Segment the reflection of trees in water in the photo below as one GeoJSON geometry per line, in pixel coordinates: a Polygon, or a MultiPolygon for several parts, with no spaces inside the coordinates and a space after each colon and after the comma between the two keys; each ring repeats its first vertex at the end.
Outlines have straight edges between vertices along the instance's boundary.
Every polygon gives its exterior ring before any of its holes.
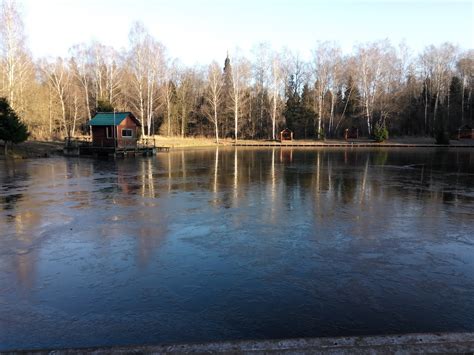
{"type": "MultiPolygon", "coordinates": [[[[219,173],[218,175],[219,167],[219,148],[217,147],[215,151],[214,171],[213,187],[212,192],[213,190],[214,194],[215,195],[218,193],[218,179],[219,173]]],[[[215,200],[216,196],[214,196],[214,198],[215,200]]]]}
{"type": "Polygon", "coordinates": [[[103,200],[102,204],[110,207],[101,213],[95,223],[101,226],[97,233],[97,243],[100,243],[101,250],[106,250],[110,243],[116,239],[121,240],[129,236],[133,238],[135,249],[135,258],[138,265],[146,268],[155,252],[166,236],[168,226],[167,213],[164,206],[159,202],[160,190],[163,186],[160,182],[160,178],[167,166],[158,159],[150,158],[136,158],[134,159],[92,160],[95,188],[95,198],[103,200]]]}
{"type": "Polygon", "coordinates": [[[372,164],[378,166],[382,166],[386,164],[388,157],[389,154],[387,150],[385,149],[381,149],[383,150],[378,150],[374,151],[371,155],[372,164]]]}
{"type": "Polygon", "coordinates": [[[157,195],[155,188],[154,169],[154,165],[152,159],[141,159],[138,161],[140,170],[140,180],[141,185],[140,194],[143,197],[155,198],[157,195]]]}
{"type": "MultiPolygon", "coordinates": [[[[437,199],[436,194],[442,194],[446,186],[444,179],[452,179],[444,173],[452,174],[454,180],[459,179],[463,173],[472,169],[472,152],[458,153],[450,157],[451,152],[443,151],[433,154],[425,151],[375,150],[348,149],[344,150],[302,149],[284,148],[280,149],[257,150],[235,149],[212,152],[213,163],[209,172],[212,191],[217,192],[219,186],[221,206],[228,208],[237,205],[240,201],[249,197],[247,193],[249,187],[266,183],[269,187],[271,204],[282,203],[288,208],[295,208],[295,201],[304,201],[311,198],[314,202],[331,195],[331,199],[344,204],[353,203],[362,203],[371,199],[395,198],[405,195],[407,189],[415,188],[417,197],[423,199],[437,199]],[[453,161],[463,165],[462,170],[453,161]],[[281,183],[282,191],[277,189],[281,183]]],[[[449,191],[444,193],[444,201],[452,200],[453,192],[449,191]]],[[[462,182],[455,182],[454,186],[465,186],[466,182],[464,177],[462,182]]]]}
{"type": "Polygon", "coordinates": [[[17,170],[15,161],[8,161],[0,163],[4,165],[0,172],[0,178],[2,190],[0,190],[0,204],[2,209],[11,211],[15,210],[16,204],[23,198],[24,194],[22,190],[25,184],[29,178],[27,171],[23,169],[19,168],[17,170]]]}
{"type": "Polygon", "coordinates": [[[0,203],[5,212],[0,215],[5,217],[0,223],[0,228],[4,237],[5,249],[11,248],[15,253],[8,255],[4,259],[10,261],[10,268],[13,272],[17,281],[26,289],[33,287],[36,273],[36,265],[38,254],[37,244],[41,242],[41,237],[34,232],[42,222],[42,214],[37,211],[42,208],[42,204],[41,200],[37,199],[38,195],[31,192],[36,186],[31,184],[30,180],[33,175],[36,178],[49,178],[50,166],[46,165],[40,165],[32,166],[27,163],[5,162],[5,166],[0,175],[1,185],[3,187],[0,198],[0,203]]]}
{"type": "Polygon", "coordinates": [[[213,178],[215,169],[214,165],[216,152],[213,150],[200,150],[190,151],[178,150],[167,153],[161,153],[157,155],[155,163],[159,164],[158,171],[156,177],[160,183],[165,182],[167,191],[173,191],[177,190],[189,192],[204,188],[213,190],[214,179],[213,178]]]}
{"type": "MultiPolygon", "coordinates": [[[[98,199],[119,207],[134,207],[130,219],[112,222],[97,219],[97,223],[108,229],[100,238],[123,237],[124,233],[130,233],[136,240],[136,257],[140,265],[147,265],[165,238],[169,224],[166,207],[158,198],[173,196],[167,192],[181,191],[210,193],[209,204],[216,208],[253,208],[261,215],[254,215],[270,225],[276,225],[291,209],[314,217],[309,222],[321,225],[349,205],[350,215],[342,215],[346,218],[361,218],[351,222],[357,235],[364,235],[369,227],[367,218],[386,219],[388,223],[400,223],[396,218],[404,218],[408,215],[419,220],[410,223],[421,230],[430,230],[444,219],[423,218],[448,213],[456,213],[456,220],[470,222],[473,212],[458,213],[460,209],[446,209],[444,203],[465,208],[474,202],[474,150],[364,150],[294,149],[290,148],[252,149],[219,148],[214,150],[177,151],[159,155],[155,158],[143,158],[105,161],[93,160],[47,160],[42,164],[26,163],[3,164],[0,173],[0,225],[5,234],[14,238],[16,254],[9,256],[14,276],[25,288],[33,286],[42,235],[37,233],[48,208],[57,209],[57,203],[74,203],[71,207],[94,212],[98,199]],[[51,198],[33,188],[40,185],[53,194],[51,198]]],[[[129,213],[127,208],[119,213],[129,213]]]]}
{"type": "MultiPolygon", "coordinates": [[[[0,196],[0,204],[2,205],[3,209],[7,211],[10,210],[15,210],[15,208],[17,204],[23,197],[23,193],[18,193],[20,194],[9,194],[5,196],[0,196]]],[[[7,216],[12,217],[11,213],[7,216]]]]}
{"type": "Polygon", "coordinates": [[[110,160],[94,160],[92,164],[94,177],[94,181],[97,186],[95,192],[101,194],[102,198],[110,200],[111,203],[117,203],[123,205],[129,205],[134,203],[134,199],[129,196],[139,196],[152,198],[157,197],[156,184],[156,175],[157,164],[155,160],[151,158],[136,159],[110,160]]]}

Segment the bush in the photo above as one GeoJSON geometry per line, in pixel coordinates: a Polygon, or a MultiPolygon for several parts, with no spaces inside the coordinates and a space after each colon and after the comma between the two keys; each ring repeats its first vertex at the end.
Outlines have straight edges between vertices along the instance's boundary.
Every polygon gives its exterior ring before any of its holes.
{"type": "Polygon", "coordinates": [[[387,128],[385,127],[376,127],[374,130],[374,131],[373,135],[376,142],[382,142],[388,139],[389,134],[387,128]]]}
{"type": "Polygon", "coordinates": [[[110,102],[111,101],[105,100],[98,100],[97,102],[97,106],[96,111],[99,112],[114,112],[114,108],[110,102]]]}
{"type": "Polygon", "coordinates": [[[316,135],[316,139],[319,140],[325,140],[325,134],[324,129],[320,128],[322,129],[318,132],[317,129],[315,133],[316,135]]]}

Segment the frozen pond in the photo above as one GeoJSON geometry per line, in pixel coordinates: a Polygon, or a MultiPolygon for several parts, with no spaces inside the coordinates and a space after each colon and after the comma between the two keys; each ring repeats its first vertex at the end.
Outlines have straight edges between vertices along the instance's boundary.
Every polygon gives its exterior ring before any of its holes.
{"type": "Polygon", "coordinates": [[[0,163],[0,349],[89,346],[187,342],[250,338],[273,338],[451,331],[474,331],[474,150],[400,149],[229,149],[162,152],[157,157],[113,161],[57,158],[0,163]]]}

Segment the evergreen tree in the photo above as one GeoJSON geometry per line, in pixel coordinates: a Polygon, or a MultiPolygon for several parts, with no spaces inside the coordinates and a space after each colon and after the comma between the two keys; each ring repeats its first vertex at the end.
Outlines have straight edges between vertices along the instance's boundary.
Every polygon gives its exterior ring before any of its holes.
{"type": "Polygon", "coordinates": [[[352,121],[353,120],[357,119],[359,115],[359,111],[358,107],[361,100],[361,96],[359,90],[357,86],[353,81],[352,77],[349,77],[348,84],[345,93],[345,104],[347,101],[346,113],[352,121]]]}
{"type": "Polygon", "coordinates": [[[462,85],[461,80],[457,76],[453,76],[451,82],[449,90],[449,96],[448,100],[449,104],[448,112],[449,128],[450,132],[456,131],[462,124],[462,106],[463,102],[462,97],[462,85]]]}
{"type": "Polygon", "coordinates": [[[313,129],[314,125],[314,119],[316,116],[314,109],[314,92],[310,89],[308,84],[304,84],[301,94],[292,74],[287,87],[286,94],[287,99],[284,114],[288,128],[294,132],[294,136],[298,138],[307,138],[314,137],[315,133],[313,129]]]}
{"type": "Polygon", "coordinates": [[[11,108],[6,98],[0,98],[0,139],[4,141],[5,156],[7,155],[8,143],[18,144],[24,141],[28,138],[29,134],[27,128],[25,124],[21,122],[15,111],[11,108]]]}
{"type": "Polygon", "coordinates": [[[356,127],[360,129],[359,118],[359,113],[360,93],[351,76],[349,76],[345,89],[340,95],[339,104],[336,108],[337,113],[341,116],[342,123],[341,128],[345,128],[356,127]]]}
{"type": "Polygon", "coordinates": [[[232,78],[232,68],[230,60],[228,53],[224,63],[223,74],[223,95],[221,115],[222,117],[220,130],[224,138],[231,130],[233,118],[232,106],[232,85],[233,87],[232,78]]]}
{"type": "Polygon", "coordinates": [[[104,99],[105,100],[99,100],[97,101],[97,105],[96,112],[114,112],[114,108],[110,102],[108,100],[104,99]]]}
{"type": "Polygon", "coordinates": [[[304,84],[303,91],[301,96],[302,114],[301,121],[303,133],[304,134],[300,135],[306,139],[313,135],[314,131],[311,127],[314,127],[314,120],[316,116],[316,112],[314,111],[315,103],[315,98],[314,91],[310,89],[308,84],[304,84]]]}
{"type": "MultiPolygon", "coordinates": [[[[286,89],[286,105],[285,109],[284,114],[286,121],[287,127],[291,130],[295,132],[298,126],[298,123],[301,119],[302,113],[302,109],[301,98],[298,92],[295,81],[293,75],[291,75],[286,89]]],[[[297,131],[294,135],[298,136],[297,131]]]]}
{"type": "Polygon", "coordinates": [[[400,123],[398,128],[392,128],[392,131],[397,134],[412,135],[420,135],[424,134],[424,107],[423,100],[425,94],[424,91],[420,93],[418,91],[418,86],[419,84],[413,75],[409,75],[407,79],[407,84],[397,101],[400,108],[399,117],[399,121],[400,123]]]}

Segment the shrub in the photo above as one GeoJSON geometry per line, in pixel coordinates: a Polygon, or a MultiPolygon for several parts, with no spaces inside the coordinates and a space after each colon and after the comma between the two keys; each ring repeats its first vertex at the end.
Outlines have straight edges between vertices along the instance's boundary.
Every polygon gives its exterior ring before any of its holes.
{"type": "Polygon", "coordinates": [[[386,127],[376,127],[374,130],[374,131],[373,135],[376,142],[382,142],[388,139],[388,135],[389,135],[388,131],[386,127]]]}
{"type": "Polygon", "coordinates": [[[320,128],[322,129],[318,132],[317,129],[315,133],[316,135],[316,139],[319,140],[325,140],[325,134],[324,129],[320,128]]]}

